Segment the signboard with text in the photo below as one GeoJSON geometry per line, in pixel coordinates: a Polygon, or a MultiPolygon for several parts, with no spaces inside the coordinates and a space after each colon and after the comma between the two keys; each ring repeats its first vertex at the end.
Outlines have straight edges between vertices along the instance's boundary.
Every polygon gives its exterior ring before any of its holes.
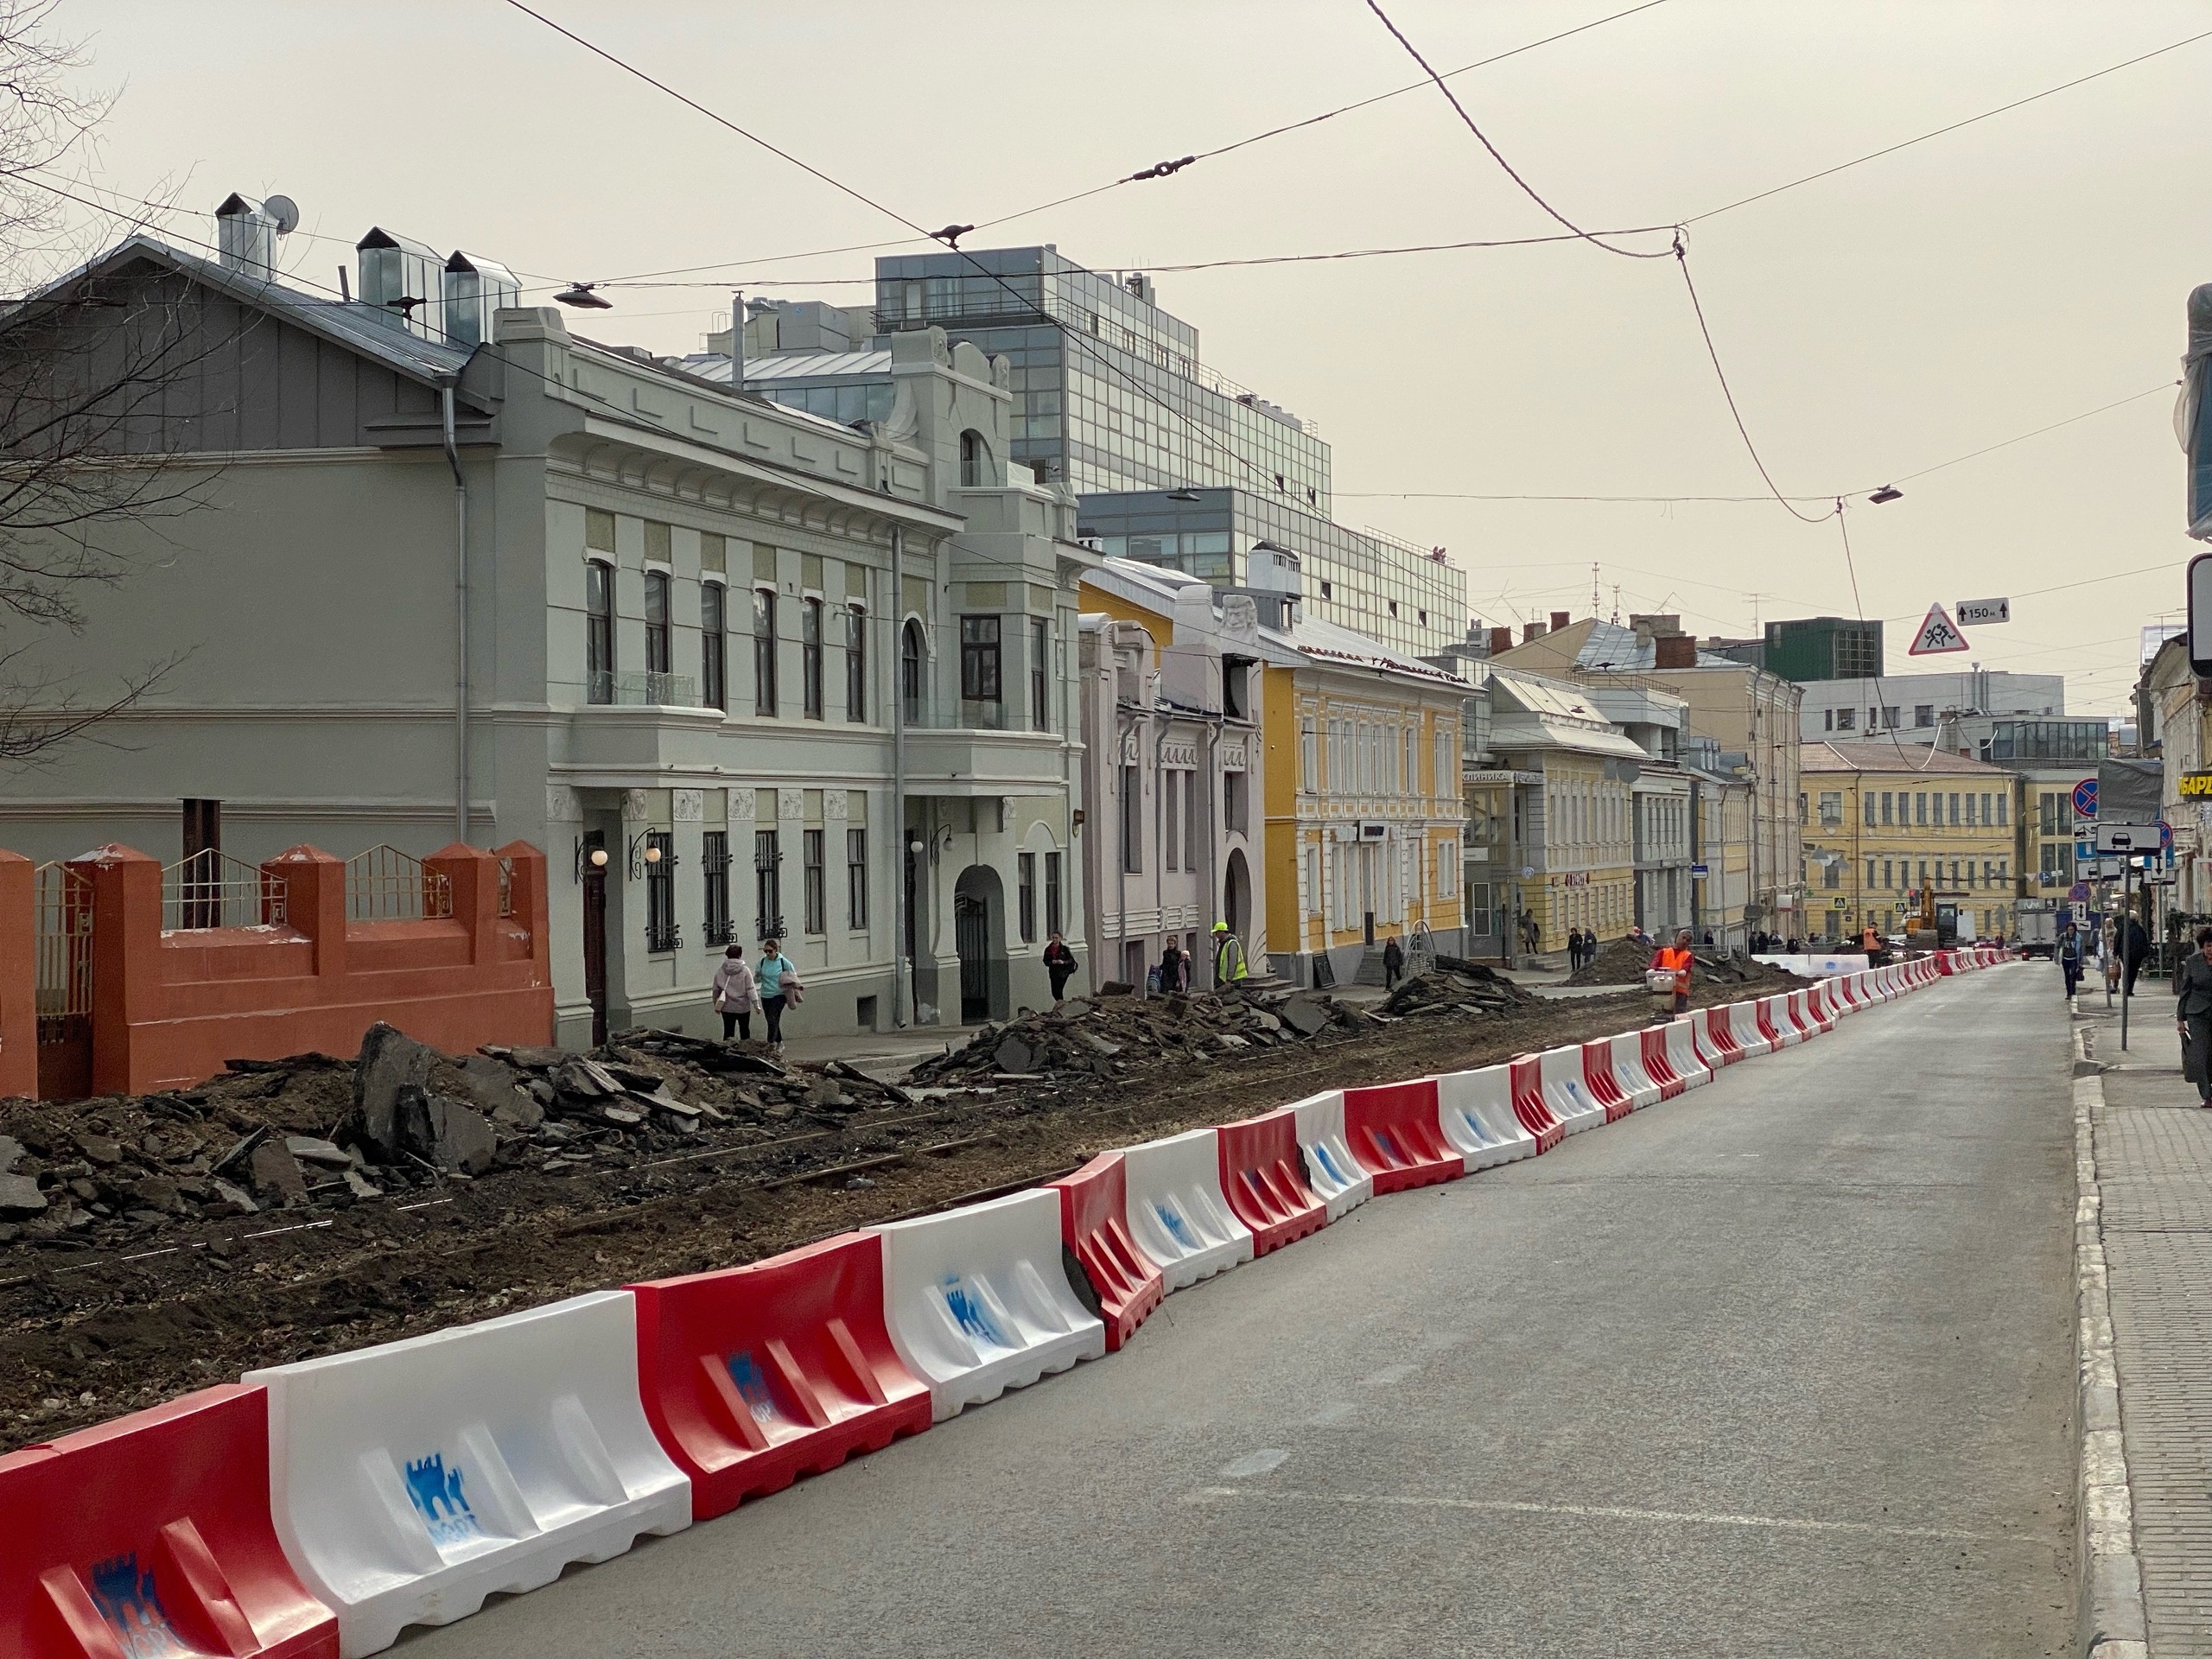
{"type": "Polygon", "coordinates": [[[2010,619],[2008,597],[1981,600],[1956,601],[1953,617],[1958,626],[2007,623],[2010,619]]]}

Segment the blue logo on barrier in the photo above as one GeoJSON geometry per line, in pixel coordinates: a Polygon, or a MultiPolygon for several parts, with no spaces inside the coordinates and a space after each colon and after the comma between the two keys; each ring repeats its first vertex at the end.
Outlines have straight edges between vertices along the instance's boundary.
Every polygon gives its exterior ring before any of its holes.
{"type": "Polygon", "coordinates": [[[1340,1169],[1325,1143],[1317,1141],[1311,1149],[1325,1173],[1339,1185],[1351,1185],[1351,1181],[1340,1169]]]}
{"type": "Polygon", "coordinates": [[[1395,1163],[1401,1160],[1401,1155],[1391,1136],[1386,1132],[1378,1130],[1374,1133],[1374,1138],[1379,1148],[1385,1156],[1395,1163]]]}
{"type": "Polygon", "coordinates": [[[440,1452],[405,1465],[405,1482],[410,1499],[435,1543],[448,1543],[481,1534],[481,1528],[463,1491],[463,1472],[458,1466],[448,1471],[440,1452]]]}
{"type": "Polygon", "coordinates": [[[958,1275],[947,1275],[940,1286],[952,1316],[963,1332],[1000,1348],[1011,1349],[1017,1345],[1008,1339],[976,1294],[969,1290],[958,1275]]]}
{"type": "Polygon", "coordinates": [[[1169,1205],[1155,1202],[1154,1208],[1158,1219],[1173,1238],[1185,1249],[1194,1250],[1199,1248],[1198,1243],[1182,1215],[1169,1205]]]}
{"type": "Polygon", "coordinates": [[[91,1568],[91,1592],[96,1609],[116,1637],[126,1659],[169,1659],[169,1656],[187,1656],[192,1652],[176,1635],[160,1601],[151,1571],[141,1571],[135,1551],[96,1563],[91,1568]]]}
{"type": "Polygon", "coordinates": [[[1459,1113],[1463,1124],[1480,1146],[1486,1147],[1495,1143],[1482,1122],[1472,1113],[1462,1109],[1459,1113]]]}
{"type": "Polygon", "coordinates": [[[752,1354],[748,1351],[726,1356],[725,1364],[734,1384],[756,1421],[765,1423],[779,1416],[779,1413],[763,1370],[752,1354]]]}

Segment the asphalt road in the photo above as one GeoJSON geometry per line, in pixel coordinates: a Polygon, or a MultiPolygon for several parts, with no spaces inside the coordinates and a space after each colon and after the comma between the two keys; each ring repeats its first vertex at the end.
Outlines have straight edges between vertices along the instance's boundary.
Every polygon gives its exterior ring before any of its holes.
{"type": "Polygon", "coordinates": [[[961,1656],[1669,1656],[1955,1659],[2063,1652],[2072,1620],[2071,1138],[2066,1019],[2051,971],[2024,965],[1959,978],[1841,1022],[1836,1033],[1508,1168],[1377,1202],[1290,1249],[1172,1298],[1127,1348],[740,1511],[402,1644],[410,1659],[961,1656]]]}

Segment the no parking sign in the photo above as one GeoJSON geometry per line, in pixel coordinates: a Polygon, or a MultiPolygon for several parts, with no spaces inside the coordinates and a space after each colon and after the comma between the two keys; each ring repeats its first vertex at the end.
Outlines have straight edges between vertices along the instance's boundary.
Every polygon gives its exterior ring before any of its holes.
{"type": "Polygon", "coordinates": [[[2076,818],[2094,818],[2097,814],[2098,780],[2093,777],[2078,781],[2072,792],[2072,803],[2076,818]]]}

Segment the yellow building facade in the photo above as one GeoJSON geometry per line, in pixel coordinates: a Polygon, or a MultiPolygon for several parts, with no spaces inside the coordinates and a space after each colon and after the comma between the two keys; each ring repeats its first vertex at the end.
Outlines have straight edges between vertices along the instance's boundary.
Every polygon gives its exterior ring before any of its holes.
{"type": "Polygon", "coordinates": [[[1921,912],[1921,894],[1932,888],[1937,906],[1954,911],[1960,938],[2009,936],[2015,931],[2017,777],[2004,768],[1923,747],[1885,742],[1807,742],[1802,750],[1802,823],[1810,925],[1827,938],[1847,940],[1871,925],[1883,937],[1901,933],[1921,912]]]}
{"type": "Polygon", "coordinates": [[[1463,952],[1463,818],[1459,783],[1462,704],[1471,688],[1451,676],[1324,625],[1300,624],[1287,636],[1263,629],[1268,941],[1274,970],[1303,983],[1351,982],[1368,950],[1425,928],[1441,953],[1463,952]]]}

